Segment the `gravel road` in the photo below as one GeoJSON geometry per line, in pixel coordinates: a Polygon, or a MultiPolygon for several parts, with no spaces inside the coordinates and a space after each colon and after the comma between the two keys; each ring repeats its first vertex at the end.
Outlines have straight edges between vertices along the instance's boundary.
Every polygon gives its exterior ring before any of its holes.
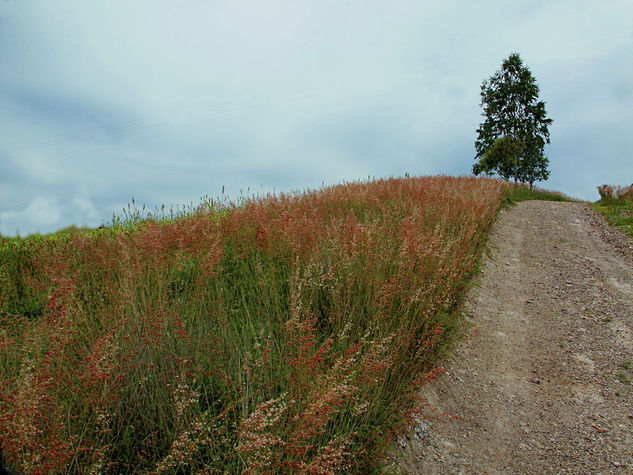
{"type": "Polygon", "coordinates": [[[456,349],[444,375],[422,389],[430,414],[407,436],[400,440],[402,456],[398,467],[407,473],[633,473],[633,275],[633,249],[626,237],[608,227],[604,220],[585,204],[527,201],[502,211],[491,236],[490,254],[485,260],[482,273],[469,293],[465,307],[469,334],[456,349]]]}

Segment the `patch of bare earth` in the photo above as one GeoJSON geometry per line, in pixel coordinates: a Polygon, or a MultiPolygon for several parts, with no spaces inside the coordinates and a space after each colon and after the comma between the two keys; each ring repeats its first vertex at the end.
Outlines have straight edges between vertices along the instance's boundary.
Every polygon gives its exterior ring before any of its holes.
{"type": "Polygon", "coordinates": [[[429,414],[412,433],[400,440],[399,469],[408,473],[633,473],[633,386],[625,378],[633,375],[627,363],[633,362],[633,253],[630,244],[624,236],[610,229],[602,218],[584,204],[528,201],[502,211],[491,238],[491,251],[476,285],[472,288],[465,307],[470,322],[469,335],[457,348],[445,374],[422,389],[428,404],[429,414]]]}

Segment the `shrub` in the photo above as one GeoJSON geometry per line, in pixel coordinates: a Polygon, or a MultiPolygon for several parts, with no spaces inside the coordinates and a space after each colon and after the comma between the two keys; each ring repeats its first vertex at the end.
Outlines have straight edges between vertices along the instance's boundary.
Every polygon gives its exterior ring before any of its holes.
{"type": "Polygon", "coordinates": [[[630,186],[622,186],[602,185],[598,187],[598,191],[601,199],[606,201],[610,200],[614,200],[633,201],[633,184],[630,186]]]}

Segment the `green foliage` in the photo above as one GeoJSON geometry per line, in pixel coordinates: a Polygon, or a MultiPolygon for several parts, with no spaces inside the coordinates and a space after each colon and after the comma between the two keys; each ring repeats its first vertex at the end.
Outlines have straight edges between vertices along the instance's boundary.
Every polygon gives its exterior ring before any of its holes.
{"type": "Polygon", "coordinates": [[[525,149],[525,144],[519,140],[507,135],[494,141],[492,145],[486,152],[479,162],[474,165],[473,170],[475,174],[484,173],[491,176],[495,171],[501,177],[506,180],[513,176],[518,166],[518,160],[525,149]]]}
{"type": "Polygon", "coordinates": [[[538,100],[539,88],[529,69],[523,65],[520,55],[513,53],[503,62],[501,70],[496,72],[492,77],[484,81],[481,87],[481,105],[485,119],[477,130],[478,135],[475,145],[477,162],[473,167],[473,173],[497,174],[506,180],[512,177],[517,181],[525,182],[531,185],[537,181],[549,178],[548,158],[544,156],[544,145],[550,141],[549,127],[553,120],[546,116],[545,103],[538,100]]]}

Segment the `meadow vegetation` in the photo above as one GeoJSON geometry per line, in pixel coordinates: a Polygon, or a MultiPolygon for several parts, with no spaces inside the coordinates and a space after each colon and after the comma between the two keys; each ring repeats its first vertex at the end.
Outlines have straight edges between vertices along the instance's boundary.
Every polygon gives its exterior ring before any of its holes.
{"type": "Polygon", "coordinates": [[[627,187],[617,186],[603,185],[598,188],[600,196],[600,200],[594,204],[594,208],[604,215],[610,224],[619,228],[632,239],[633,237],[633,185],[627,187]]]}
{"type": "Polygon", "coordinates": [[[574,200],[565,194],[558,192],[535,187],[530,187],[523,184],[513,184],[508,186],[507,199],[509,203],[516,203],[528,200],[555,201],[568,202],[574,200]]]}
{"type": "Polygon", "coordinates": [[[24,473],[91,472],[303,472],[368,471],[377,468],[387,447],[408,424],[418,407],[417,388],[437,375],[438,358],[459,331],[459,304],[477,265],[491,226],[509,191],[508,185],[493,179],[429,177],[351,183],[303,193],[274,195],[217,207],[206,206],[176,219],[134,219],[98,230],[69,229],[52,235],[0,240],[0,461],[5,467],[24,473]]]}

